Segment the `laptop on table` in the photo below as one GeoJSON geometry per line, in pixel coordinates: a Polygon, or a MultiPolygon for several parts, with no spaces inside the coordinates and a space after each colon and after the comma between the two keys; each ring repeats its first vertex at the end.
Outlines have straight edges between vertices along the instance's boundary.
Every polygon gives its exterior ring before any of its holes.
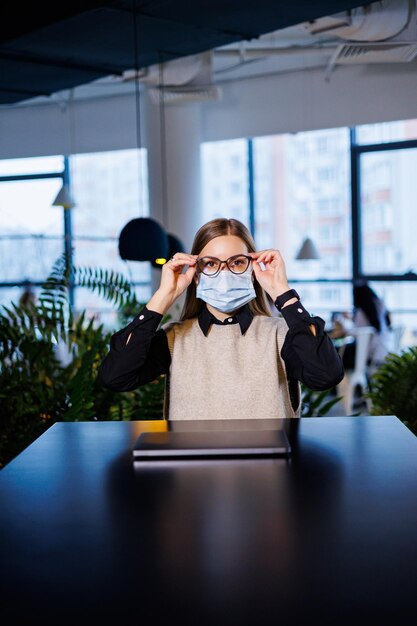
{"type": "Polygon", "coordinates": [[[144,432],[138,438],[132,451],[134,461],[147,460],[161,460],[193,458],[225,458],[279,456],[288,456],[291,452],[291,447],[286,434],[284,430],[258,430],[226,431],[192,431],[144,432]]]}

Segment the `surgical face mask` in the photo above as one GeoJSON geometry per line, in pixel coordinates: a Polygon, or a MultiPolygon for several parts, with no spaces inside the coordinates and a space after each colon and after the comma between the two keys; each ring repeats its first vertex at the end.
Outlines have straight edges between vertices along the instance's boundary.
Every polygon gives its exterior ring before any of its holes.
{"type": "Polygon", "coordinates": [[[212,306],[222,312],[228,313],[241,307],[257,297],[252,280],[252,272],[246,272],[242,274],[234,274],[228,270],[220,271],[215,277],[200,273],[196,292],[196,296],[212,306]]]}

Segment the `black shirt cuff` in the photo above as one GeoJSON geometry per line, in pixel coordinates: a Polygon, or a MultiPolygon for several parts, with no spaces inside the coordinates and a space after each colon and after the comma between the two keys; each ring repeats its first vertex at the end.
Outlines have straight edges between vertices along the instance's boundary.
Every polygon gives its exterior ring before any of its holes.
{"type": "Polygon", "coordinates": [[[154,327],[155,332],[163,317],[163,315],[157,312],[149,310],[145,305],[131,323],[135,329],[138,325],[146,324],[150,327],[154,327]]]}
{"type": "MultiPolygon", "coordinates": [[[[117,349],[123,348],[126,344],[128,336],[137,329],[140,329],[141,334],[150,335],[155,334],[164,315],[153,311],[148,310],[146,306],[144,306],[133,320],[125,327],[114,334],[111,339],[111,346],[117,349]]],[[[132,337],[133,340],[134,335],[132,337]]]]}
{"type": "Polygon", "coordinates": [[[303,306],[300,301],[299,301],[292,304],[290,304],[282,308],[280,312],[283,316],[289,328],[293,327],[301,322],[304,322],[310,324],[313,322],[312,317],[308,311],[303,306]]]}

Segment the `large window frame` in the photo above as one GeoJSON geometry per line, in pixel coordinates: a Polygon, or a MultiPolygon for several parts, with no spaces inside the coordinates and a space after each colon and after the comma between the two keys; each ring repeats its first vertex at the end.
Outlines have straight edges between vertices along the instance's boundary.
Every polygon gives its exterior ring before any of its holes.
{"type": "Polygon", "coordinates": [[[365,280],[371,282],[398,282],[405,281],[412,282],[417,281],[417,274],[413,272],[408,272],[400,274],[386,273],[373,274],[364,272],[362,261],[362,237],[361,226],[362,220],[361,191],[361,155],[378,152],[413,149],[417,148],[417,140],[403,140],[389,142],[368,144],[359,144],[356,139],[356,129],[351,127],[350,134],[351,189],[352,244],[352,281],[365,280]]]}
{"type": "MultiPolygon", "coordinates": [[[[3,182],[21,182],[26,181],[60,179],[62,185],[66,185],[72,193],[71,167],[70,157],[62,154],[63,164],[63,169],[56,171],[48,171],[40,173],[10,174],[0,175],[0,184],[3,182]]],[[[63,234],[58,237],[62,240],[62,252],[65,256],[69,265],[73,265],[76,242],[82,240],[92,240],[96,241],[109,240],[114,239],[110,237],[77,235],[73,233],[73,219],[72,210],[62,207],[63,234]]],[[[0,288],[12,288],[17,287],[21,289],[27,288],[27,279],[22,276],[21,279],[5,281],[0,281],[0,288]]],[[[76,293],[77,287],[70,281],[68,289],[69,301],[72,310],[76,310],[76,293]]],[[[150,287],[151,281],[133,280],[131,284],[135,287],[150,287]]],[[[41,288],[45,280],[30,280],[31,287],[36,288],[41,288]]],[[[41,239],[48,239],[48,234],[43,234],[41,239]]],[[[55,210],[59,211],[61,207],[57,206],[55,210]]],[[[34,239],[40,235],[31,235],[34,239]]],[[[117,245],[117,238],[115,238],[115,245],[117,245]]],[[[52,238],[57,239],[57,235],[52,238]]]]}
{"type": "MultiPolygon", "coordinates": [[[[35,174],[26,174],[4,175],[0,175],[0,184],[4,182],[17,182],[52,179],[61,179],[62,183],[70,186],[70,182],[69,161],[67,156],[64,156],[64,167],[62,171],[52,172],[46,172],[35,174]]],[[[63,238],[63,244],[65,254],[70,262],[72,260],[71,233],[71,216],[70,211],[63,210],[64,231],[63,238]]],[[[25,282],[23,279],[19,281],[0,281],[0,288],[20,287],[24,287],[25,282]]],[[[30,283],[35,287],[41,287],[44,281],[34,281],[30,283]]],[[[70,302],[73,303],[74,294],[72,287],[70,290],[70,302]]]]}
{"type": "MultiPolygon", "coordinates": [[[[400,274],[386,273],[376,274],[364,273],[362,266],[361,210],[361,182],[360,163],[361,155],[372,152],[400,150],[417,148],[417,140],[401,140],[381,143],[359,144],[356,140],[356,127],[349,127],[350,143],[351,193],[351,247],[352,269],[351,278],[323,278],[301,279],[290,277],[292,283],[349,283],[353,284],[358,281],[380,282],[417,281],[417,273],[411,272],[400,274]]],[[[253,237],[255,237],[256,209],[254,197],[255,181],[255,176],[253,158],[253,138],[247,140],[248,146],[248,184],[249,206],[249,228],[253,237]]]]}
{"type": "MultiPolygon", "coordinates": [[[[361,220],[362,211],[361,202],[361,156],[374,152],[404,150],[417,148],[417,139],[392,141],[377,143],[358,143],[357,138],[357,130],[352,126],[349,130],[350,167],[351,221],[351,276],[346,278],[296,278],[289,276],[291,283],[347,283],[353,285],[356,281],[364,280],[371,282],[417,282],[417,274],[413,272],[407,272],[402,274],[386,273],[372,274],[364,272],[362,261],[362,243],[361,220]]],[[[254,147],[252,138],[247,138],[247,157],[246,161],[248,188],[249,228],[253,237],[256,237],[256,217],[254,147]]],[[[14,182],[44,179],[60,178],[71,189],[70,161],[68,156],[64,156],[64,166],[62,171],[33,174],[1,175],[0,182],[14,182]]],[[[72,211],[63,209],[64,232],[63,251],[71,263],[73,259],[72,211]]],[[[0,282],[0,288],[23,287],[25,283],[22,276],[22,281],[14,281],[0,282]]],[[[70,304],[74,305],[74,286],[70,285],[70,304]]],[[[37,287],[42,286],[42,281],[35,281],[32,286],[37,287]]],[[[144,285],[135,281],[135,285],[144,285]]]]}

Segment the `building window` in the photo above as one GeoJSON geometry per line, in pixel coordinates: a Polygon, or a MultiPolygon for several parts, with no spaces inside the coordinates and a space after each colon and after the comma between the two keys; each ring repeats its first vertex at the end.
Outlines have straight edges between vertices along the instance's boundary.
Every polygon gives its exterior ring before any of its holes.
{"type": "Polygon", "coordinates": [[[410,271],[417,271],[417,247],[415,243],[415,234],[417,230],[417,213],[414,209],[415,203],[415,180],[417,169],[417,149],[402,149],[362,153],[360,159],[361,198],[362,268],[363,274],[403,274],[410,271]]]}
{"type": "Polygon", "coordinates": [[[62,173],[64,166],[63,156],[22,159],[13,159],[0,161],[0,282],[2,286],[0,290],[0,302],[6,304],[18,298],[25,282],[34,283],[45,280],[55,260],[62,254],[64,247],[64,221],[62,209],[51,206],[62,184],[62,173]]]}
{"type": "Polygon", "coordinates": [[[203,222],[220,217],[235,218],[249,226],[248,172],[247,159],[247,141],[242,139],[228,141],[210,142],[202,144],[201,151],[203,199],[203,222]]]}
{"type": "MultiPolygon", "coordinates": [[[[64,160],[62,156],[58,157],[19,159],[0,161],[0,215],[1,223],[0,246],[0,303],[7,304],[12,300],[16,301],[28,281],[39,289],[51,270],[53,263],[64,253],[65,235],[73,251],[73,261],[76,266],[85,266],[116,271],[122,273],[136,285],[137,298],[144,302],[150,298],[150,263],[123,262],[118,255],[118,237],[123,226],[132,218],[149,215],[146,151],[127,150],[71,156],[70,169],[71,191],[76,201],[76,207],[70,212],[71,232],[65,232],[64,219],[64,208],[51,206],[62,183],[64,160]]],[[[88,316],[93,316],[108,325],[117,323],[114,307],[107,303],[98,295],[81,288],[74,288],[74,310],[86,310],[88,316]]]]}

